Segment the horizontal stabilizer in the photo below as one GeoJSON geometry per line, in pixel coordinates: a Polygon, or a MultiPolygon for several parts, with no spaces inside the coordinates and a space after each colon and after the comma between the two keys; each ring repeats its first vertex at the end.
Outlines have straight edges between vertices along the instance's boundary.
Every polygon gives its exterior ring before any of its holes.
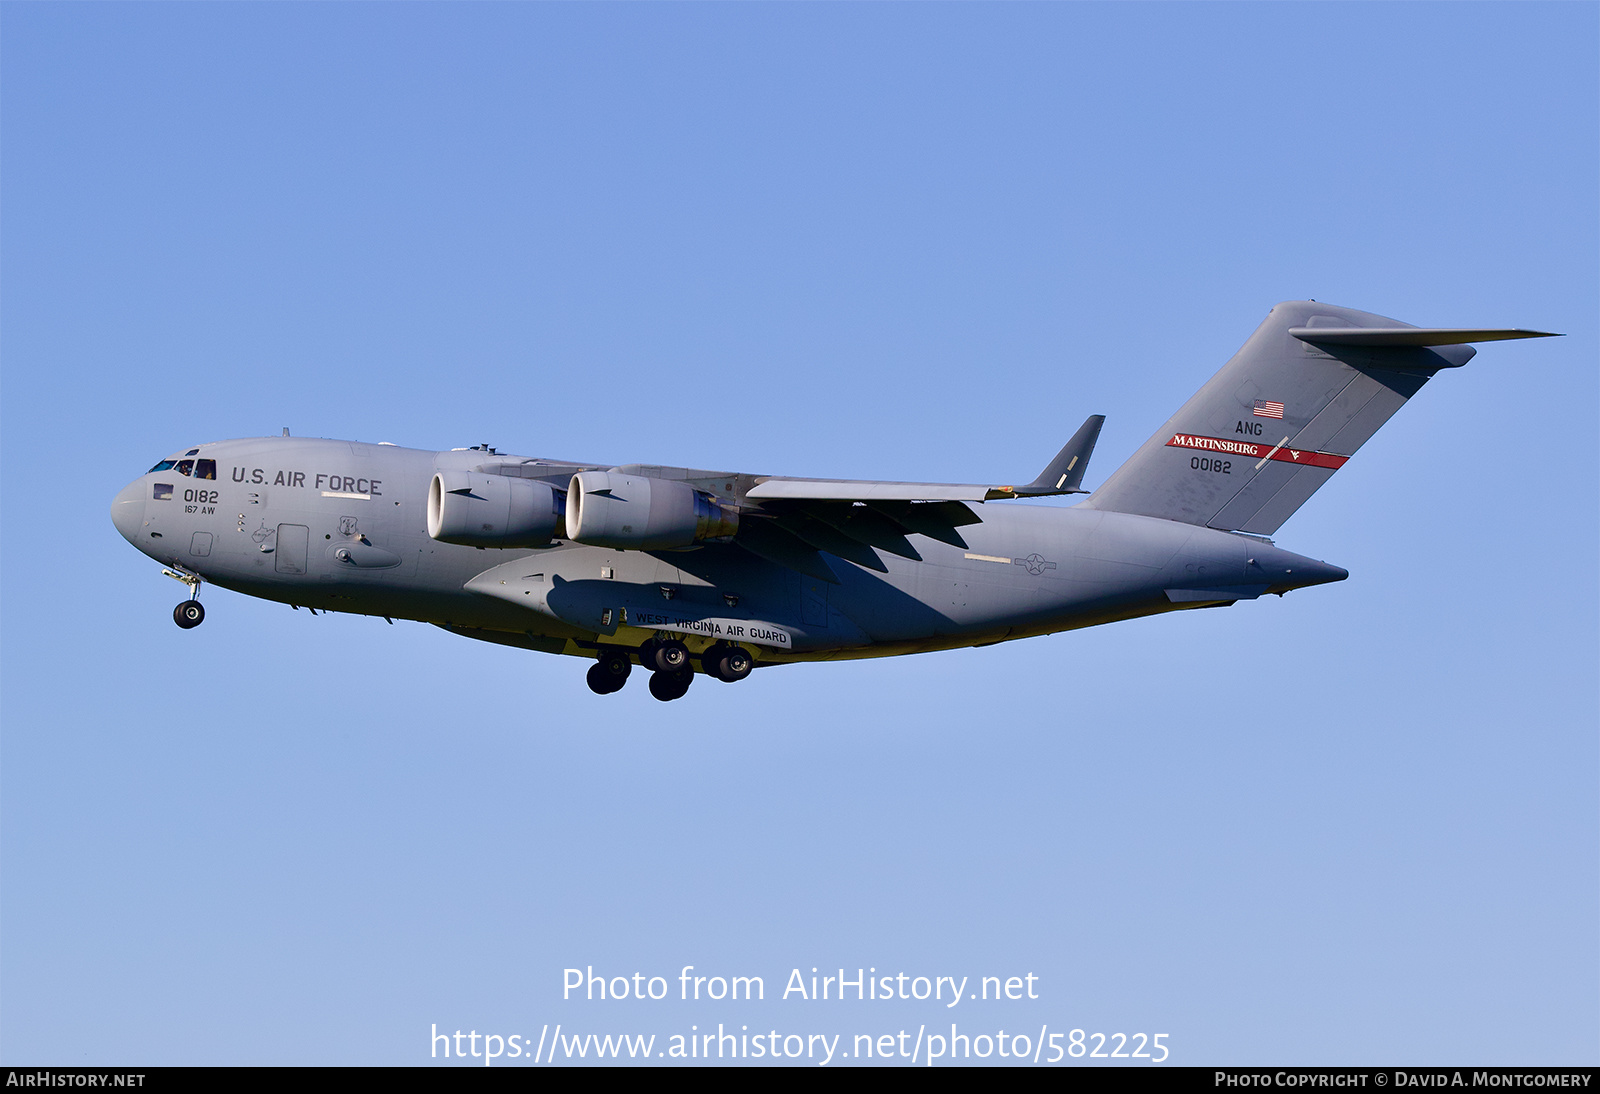
{"type": "Polygon", "coordinates": [[[1519,329],[1417,328],[1413,327],[1377,328],[1345,327],[1292,327],[1287,333],[1303,341],[1339,345],[1378,347],[1429,347],[1491,341],[1562,336],[1554,333],[1519,329]]]}

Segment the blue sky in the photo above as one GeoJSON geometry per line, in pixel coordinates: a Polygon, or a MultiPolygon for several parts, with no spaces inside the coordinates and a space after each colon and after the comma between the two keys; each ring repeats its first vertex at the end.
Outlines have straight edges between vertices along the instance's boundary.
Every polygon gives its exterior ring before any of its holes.
{"type": "Polygon", "coordinates": [[[1591,5],[10,5],[0,11],[0,450],[6,547],[0,579],[0,1055],[6,1063],[429,1063],[428,1030],[684,1033],[721,1024],[851,1036],[927,1026],[1165,1033],[1176,1064],[1581,1063],[1600,1057],[1600,853],[1596,681],[1597,9],[1591,5]],[[1565,332],[1564,339],[1497,345],[1427,387],[1278,533],[1279,545],[1349,568],[1351,580],[1288,597],[920,658],[779,669],[659,705],[641,687],[601,700],[582,687],[582,662],[478,645],[423,625],[305,614],[212,589],[204,628],[182,633],[169,620],[180,591],[110,527],[110,498],[160,456],[198,441],[276,432],[804,475],[981,482],[1029,479],[1088,413],[1109,415],[1086,485],[1097,485],[1235,350],[1276,301],[1307,296],[1433,326],[1520,326],[1565,332]],[[969,976],[1037,974],[1040,998],[951,1012],[924,1002],[828,1005],[776,999],[791,968],[969,976]],[[563,968],[764,976],[762,1004],[562,1002],[563,968]]]}

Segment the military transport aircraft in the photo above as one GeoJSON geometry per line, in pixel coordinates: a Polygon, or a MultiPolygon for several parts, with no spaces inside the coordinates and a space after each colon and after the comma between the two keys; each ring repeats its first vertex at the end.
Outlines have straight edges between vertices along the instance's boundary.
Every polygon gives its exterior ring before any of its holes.
{"type": "Polygon", "coordinates": [[[835,481],[633,464],[620,466],[517,457],[484,445],[445,452],[287,436],[199,444],[162,460],[117,495],[111,517],[120,533],[192,590],[173,613],[180,628],[200,624],[202,582],[307,609],[426,621],[467,637],[591,660],[587,684],[600,695],[622,689],[636,663],[650,671],[649,690],[660,701],[684,696],[697,671],[733,683],[759,667],[793,662],[883,656],[988,644],[1176,610],[1223,605],[1347,578],[1346,570],[1275,547],[1269,537],[1438,371],[1463,365],[1476,353],[1467,343],[1547,335],[1529,330],[1421,328],[1313,300],[1278,304],[1237,354],[1088,499],[1071,508],[1014,505],[1016,499],[1078,494],[1103,418],[1091,416],[1035,480],[1025,485],[835,481]]]}

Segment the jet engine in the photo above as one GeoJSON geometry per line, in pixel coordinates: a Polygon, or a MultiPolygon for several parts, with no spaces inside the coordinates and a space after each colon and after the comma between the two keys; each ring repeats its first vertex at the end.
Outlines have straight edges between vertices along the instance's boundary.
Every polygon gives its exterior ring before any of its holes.
{"type": "Polygon", "coordinates": [[[427,529],[430,537],[446,543],[487,548],[526,548],[546,546],[558,533],[565,503],[558,490],[545,482],[463,471],[439,471],[432,478],[428,494],[427,529]]]}
{"type": "Polygon", "coordinates": [[[636,550],[666,549],[729,540],[738,530],[738,511],[680,481],[611,472],[591,471],[574,474],[568,490],[567,527],[569,538],[585,545],[636,550]]]}

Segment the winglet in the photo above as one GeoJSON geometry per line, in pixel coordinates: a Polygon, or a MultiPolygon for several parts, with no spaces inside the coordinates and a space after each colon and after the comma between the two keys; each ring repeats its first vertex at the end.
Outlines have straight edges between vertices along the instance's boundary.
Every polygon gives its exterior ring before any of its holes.
{"type": "Polygon", "coordinates": [[[1035,480],[1027,486],[1015,488],[1014,495],[1020,497],[1033,497],[1087,492],[1080,488],[1087,466],[1105,419],[1105,415],[1091,415],[1035,480]]]}

